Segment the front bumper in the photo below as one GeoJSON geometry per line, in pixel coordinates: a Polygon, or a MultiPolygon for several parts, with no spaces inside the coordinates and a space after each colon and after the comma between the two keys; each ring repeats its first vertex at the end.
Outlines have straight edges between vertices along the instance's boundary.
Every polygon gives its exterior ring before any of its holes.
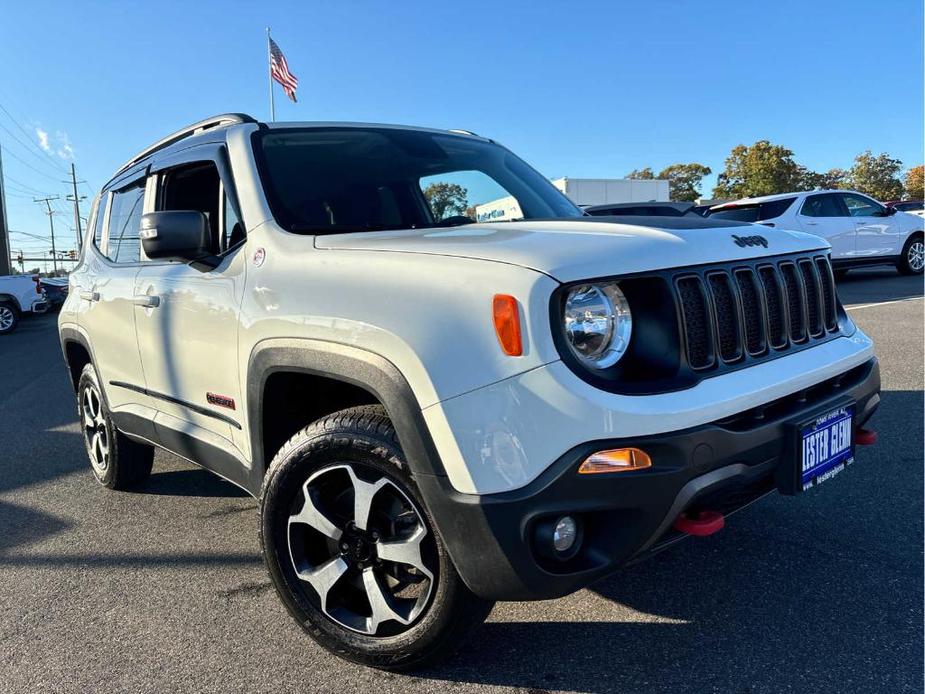
{"type": "Polygon", "coordinates": [[[682,536],[672,530],[673,521],[683,512],[706,508],[729,514],[774,489],[778,466],[792,454],[788,427],[849,398],[856,402],[855,426],[866,422],[879,404],[880,379],[878,361],[874,359],[809,388],[719,421],[671,433],[629,438],[591,441],[572,448],[529,485],[508,492],[481,495],[461,494],[442,476],[421,476],[417,480],[460,575],[473,592],[487,599],[504,600],[546,599],[569,594],[620,567],[658,551],[682,536]],[[581,517],[585,536],[579,554],[565,562],[545,559],[534,548],[533,536],[537,523],[564,514],[581,517]],[[652,468],[615,474],[580,476],[575,471],[582,460],[596,450],[631,446],[641,448],[652,456],[652,468]]]}

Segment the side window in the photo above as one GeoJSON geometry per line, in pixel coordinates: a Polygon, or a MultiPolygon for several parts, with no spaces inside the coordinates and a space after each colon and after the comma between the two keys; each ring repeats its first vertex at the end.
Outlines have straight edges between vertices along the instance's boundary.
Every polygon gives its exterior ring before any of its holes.
{"type": "Polygon", "coordinates": [[[804,202],[800,211],[802,215],[812,217],[840,217],[845,215],[839,202],[834,194],[820,194],[808,196],[804,202]]]}
{"type": "Polygon", "coordinates": [[[219,208],[221,197],[221,184],[219,174],[215,164],[210,161],[186,165],[164,171],[162,179],[158,210],[189,210],[203,212],[209,221],[212,243],[211,253],[218,254],[222,252],[219,224],[219,208]]]}
{"type": "Polygon", "coordinates": [[[877,203],[870,199],[856,194],[845,193],[841,195],[851,217],[859,217],[882,216],[883,208],[877,203]]]}
{"type": "Polygon", "coordinates": [[[100,194],[97,200],[94,220],[93,235],[93,243],[99,250],[102,246],[102,235],[105,217],[107,210],[106,204],[109,196],[107,191],[100,194]]]}
{"type": "Polygon", "coordinates": [[[122,263],[128,263],[139,262],[141,253],[139,236],[140,224],[144,203],[145,181],[143,180],[112,194],[109,205],[109,214],[110,218],[107,251],[108,257],[115,262],[122,263]]]}
{"type": "Polygon", "coordinates": [[[222,227],[222,250],[225,251],[237,245],[245,239],[245,235],[244,226],[223,186],[222,193],[223,212],[222,227]]]}

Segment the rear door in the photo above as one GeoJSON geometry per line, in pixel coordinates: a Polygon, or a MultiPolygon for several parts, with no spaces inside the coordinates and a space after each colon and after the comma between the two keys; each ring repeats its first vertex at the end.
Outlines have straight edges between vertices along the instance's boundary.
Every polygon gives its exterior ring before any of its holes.
{"type": "Polygon", "coordinates": [[[75,289],[80,293],[77,308],[77,322],[89,336],[94,361],[111,410],[116,418],[125,428],[144,435],[150,434],[149,425],[152,414],[144,395],[145,381],[136,336],[134,293],[135,278],[141,266],[139,233],[141,217],[146,206],[146,182],[142,171],[137,176],[121,182],[116,189],[104,191],[97,206],[91,247],[87,249],[84,264],[75,280],[75,289]],[[126,416],[134,421],[125,423],[126,416]]]}
{"type": "Polygon", "coordinates": [[[832,258],[846,260],[856,258],[856,244],[857,228],[855,222],[850,216],[841,199],[840,194],[828,192],[808,195],[803,201],[797,215],[797,220],[804,231],[821,236],[829,241],[832,247],[832,258]]]}
{"type": "Polygon", "coordinates": [[[841,193],[840,195],[849,215],[855,223],[856,231],[856,254],[858,258],[900,255],[902,248],[902,235],[899,223],[895,215],[888,215],[885,206],[869,197],[856,193],[841,193]]]}

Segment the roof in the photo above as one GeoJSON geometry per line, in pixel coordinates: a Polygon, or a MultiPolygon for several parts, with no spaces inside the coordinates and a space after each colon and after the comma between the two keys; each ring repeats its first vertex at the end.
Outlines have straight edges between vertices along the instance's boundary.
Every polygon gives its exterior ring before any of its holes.
{"type": "Polygon", "coordinates": [[[261,122],[246,114],[240,113],[229,113],[214,116],[189,125],[159,140],[137,154],[120,167],[104,186],[105,188],[127,170],[156,153],[182,147],[186,148],[202,141],[210,142],[221,141],[229,128],[242,125],[255,125],[267,129],[300,128],[323,128],[394,129],[410,130],[469,137],[488,142],[492,141],[469,131],[459,129],[445,130],[404,125],[354,122],[319,121],[297,122],[277,122],[267,123],[261,122]]]}
{"type": "Polygon", "coordinates": [[[720,204],[709,208],[712,210],[717,210],[729,207],[734,207],[746,205],[756,204],[812,194],[830,192],[855,193],[858,191],[838,189],[837,190],[827,189],[817,189],[817,190],[789,192],[757,197],[744,198],[720,204]]]}

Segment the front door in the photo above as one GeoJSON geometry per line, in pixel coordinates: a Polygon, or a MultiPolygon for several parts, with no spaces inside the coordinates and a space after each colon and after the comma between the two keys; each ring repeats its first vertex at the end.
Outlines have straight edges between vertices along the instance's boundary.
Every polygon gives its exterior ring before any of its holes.
{"type": "Polygon", "coordinates": [[[159,411],[156,420],[159,438],[164,445],[236,481],[241,471],[230,458],[242,458],[234,443],[244,423],[238,364],[238,315],[243,294],[245,274],[243,239],[234,201],[224,189],[216,161],[191,151],[182,159],[169,161],[156,172],[156,210],[194,210],[203,212],[211,222],[214,254],[222,259],[215,269],[203,271],[181,262],[145,262],[135,281],[136,301],[148,304],[136,313],[139,347],[144,368],[147,392],[159,411]]]}
{"type": "Polygon", "coordinates": [[[797,218],[802,230],[825,238],[832,246],[832,260],[844,260],[853,259],[856,255],[856,242],[857,230],[855,221],[850,217],[837,193],[820,193],[807,196],[798,211],[797,218]]]}
{"type": "Polygon", "coordinates": [[[855,193],[841,193],[842,200],[856,227],[856,255],[860,259],[878,256],[886,256],[899,255],[902,247],[902,236],[895,216],[888,215],[885,207],[871,198],[855,193]]]}

